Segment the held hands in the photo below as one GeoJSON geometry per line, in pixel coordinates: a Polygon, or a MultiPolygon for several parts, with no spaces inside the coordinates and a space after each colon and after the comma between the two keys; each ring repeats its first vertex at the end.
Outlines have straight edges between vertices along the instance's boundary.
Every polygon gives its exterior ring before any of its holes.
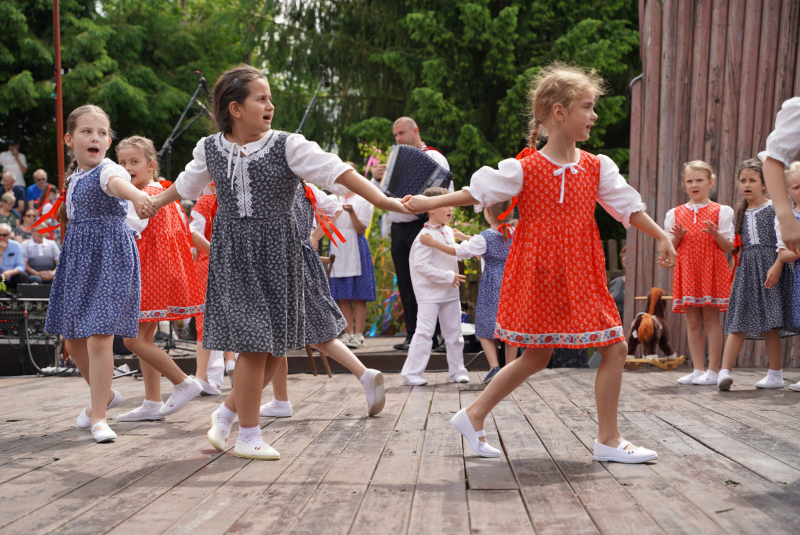
{"type": "Polygon", "coordinates": [[[387,210],[398,213],[410,215],[414,215],[414,212],[409,211],[406,206],[396,199],[387,197],[383,204],[383,205],[379,207],[387,210]]]}
{"type": "Polygon", "coordinates": [[[454,237],[460,241],[468,241],[471,237],[456,229],[453,229],[454,235],[454,237]]]}
{"type": "Polygon", "coordinates": [[[139,193],[133,201],[134,206],[137,214],[140,219],[148,219],[154,217],[158,211],[159,207],[158,202],[160,194],[152,197],[141,191],[139,193]]]}
{"type": "Polygon", "coordinates": [[[688,231],[682,226],[683,225],[679,223],[675,225],[672,227],[671,232],[676,238],[681,239],[686,235],[688,231]]]}
{"type": "Polygon", "coordinates": [[[466,282],[466,277],[467,276],[456,273],[452,284],[453,287],[459,287],[460,285],[461,284],[466,282]]]}
{"type": "Polygon", "coordinates": [[[426,212],[430,210],[429,206],[431,198],[420,195],[413,196],[407,195],[402,200],[402,205],[409,211],[407,212],[413,214],[426,212]]]}
{"type": "MultiPolygon", "coordinates": [[[[677,253],[671,239],[666,235],[659,240],[659,265],[668,269],[674,267],[677,255],[677,253]]],[[[685,229],[683,233],[685,234],[685,229]]]]}

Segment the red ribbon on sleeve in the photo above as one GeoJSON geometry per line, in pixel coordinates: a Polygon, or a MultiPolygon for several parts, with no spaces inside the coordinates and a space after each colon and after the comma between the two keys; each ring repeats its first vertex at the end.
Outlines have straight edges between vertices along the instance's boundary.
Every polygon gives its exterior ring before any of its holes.
{"type": "Polygon", "coordinates": [[[516,159],[519,160],[523,159],[537,152],[536,149],[532,149],[528,147],[525,147],[516,157],[516,159]]]}
{"type": "Polygon", "coordinates": [[[330,227],[343,244],[347,241],[344,238],[334,224],[330,222],[326,215],[318,209],[316,196],[313,190],[310,186],[306,185],[305,188],[305,196],[311,203],[317,219],[325,234],[334,246],[338,247],[326,224],[330,226],[330,227]]]}
{"type": "MultiPolygon", "coordinates": [[[[30,226],[27,230],[29,232],[35,227],[51,218],[56,216],[61,205],[65,202],[66,196],[66,190],[62,190],[59,196],[49,211],[41,216],[37,221],[30,226]]],[[[60,226],[60,224],[39,230],[39,233],[43,235],[54,230],[60,226]]]]}
{"type": "Polygon", "coordinates": [[[733,239],[734,248],[738,248],[739,250],[734,256],[735,262],[731,278],[731,282],[733,281],[735,274],[737,268],[738,268],[741,258],[741,252],[742,242],[740,234],[735,234],[734,241],[733,239]]]}

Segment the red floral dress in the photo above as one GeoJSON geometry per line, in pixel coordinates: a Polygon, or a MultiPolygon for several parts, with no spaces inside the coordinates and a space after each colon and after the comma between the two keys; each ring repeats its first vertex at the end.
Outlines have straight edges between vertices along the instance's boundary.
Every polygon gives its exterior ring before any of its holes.
{"type": "Polygon", "coordinates": [[[513,243],[506,262],[497,318],[495,336],[515,346],[539,348],[581,348],[605,346],[625,340],[618,311],[607,287],[604,253],[594,215],[600,181],[600,158],[580,150],[580,160],[568,169],[558,166],[537,151],[520,160],[523,172],[523,183],[518,199],[520,218],[515,231],[513,243]]]}
{"type": "MultiPolygon", "coordinates": [[[[202,196],[194,205],[192,212],[201,215],[205,220],[205,226],[203,230],[203,234],[206,240],[211,241],[212,229],[213,221],[217,211],[217,200],[215,194],[208,194],[202,196]]],[[[209,265],[209,255],[198,251],[197,260],[195,264],[197,272],[198,279],[201,286],[203,299],[205,302],[209,265]]],[[[196,315],[197,341],[203,341],[203,332],[204,314],[196,315]]]]}
{"type": "Polygon", "coordinates": [[[712,202],[694,211],[683,204],[675,209],[675,225],[680,224],[688,231],[681,240],[677,249],[678,255],[673,275],[673,312],[684,313],[687,306],[703,307],[708,306],[719,308],[721,312],[727,310],[731,288],[731,269],[724,252],[720,249],[713,237],[703,231],[706,219],[719,225],[721,207],[718,203],[712,202]]]}
{"type": "MultiPolygon", "coordinates": [[[[203,313],[205,283],[200,284],[190,249],[188,226],[182,211],[175,202],[160,210],[156,216],[148,220],[147,226],[136,241],[140,256],[142,289],[139,322],[169,321],[187,318],[203,313]]],[[[151,184],[141,190],[151,196],[165,191],[161,184],[151,184]]]]}

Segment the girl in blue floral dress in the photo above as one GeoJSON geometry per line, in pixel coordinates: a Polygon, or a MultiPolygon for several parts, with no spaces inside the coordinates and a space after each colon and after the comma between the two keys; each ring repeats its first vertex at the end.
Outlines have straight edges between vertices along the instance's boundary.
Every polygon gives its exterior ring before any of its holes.
{"type": "Polygon", "coordinates": [[[123,168],[104,158],[112,139],[109,117],[100,107],[87,105],[76,109],[68,116],[65,142],[73,154],[65,189],[52,209],[39,220],[43,222],[57,213],[62,224],[68,224],[52,287],[45,328],[46,333],[63,335],[68,353],[90,386],[91,404],[78,416],[77,427],[91,430],[98,443],[114,440],[117,436],[106,424],[106,409],[118,405],[122,399],[120,393],[111,391],[113,372],[113,336],[136,337],[140,302],[140,264],[133,233],[126,224],[127,201],[131,201],[142,218],[156,213],[151,198],[130,184],[130,176],[123,168]]]}

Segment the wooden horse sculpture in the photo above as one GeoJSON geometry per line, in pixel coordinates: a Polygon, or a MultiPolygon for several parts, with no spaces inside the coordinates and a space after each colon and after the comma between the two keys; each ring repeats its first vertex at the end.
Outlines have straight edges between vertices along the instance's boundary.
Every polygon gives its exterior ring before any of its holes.
{"type": "Polygon", "coordinates": [[[647,312],[639,313],[632,324],[628,341],[628,359],[625,366],[628,369],[636,369],[645,363],[653,364],[664,369],[675,369],[686,357],[679,359],[669,342],[669,333],[665,315],[664,291],[654,286],[647,297],[647,312]],[[637,348],[641,343],[643,356],[640,360],[635,358],[637,348]],[[661,348],[666,358],[658,359],[657,348],[661,348]]]}

